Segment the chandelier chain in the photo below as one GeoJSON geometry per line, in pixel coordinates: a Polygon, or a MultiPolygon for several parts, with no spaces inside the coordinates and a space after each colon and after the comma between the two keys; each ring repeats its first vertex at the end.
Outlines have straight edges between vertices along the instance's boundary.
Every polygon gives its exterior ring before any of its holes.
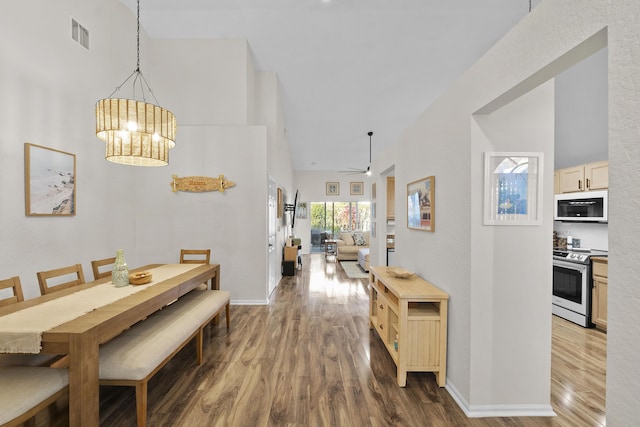
{"type": "Polygon", "coordinates": [[[136,49],[137,61],[135,70],[118,86],[115,89],[107,98],[112,98],[133,76],[132,88],[133,96],[134,100],[136,96],[136,85],[139,83],[141,97],[144,102],[146,102],[146,92],[148,92],[154,100],[156,105],[160,105],[154,93],[142,72],[140,68],[140,0],[137,0],[137,27],[136,38],[137,44],[136,49]]]}
{"type": "Polygon", "coordinates": [[[136,71],[140,73],[140,0],[137,0],[137,66],[136,71]]]}

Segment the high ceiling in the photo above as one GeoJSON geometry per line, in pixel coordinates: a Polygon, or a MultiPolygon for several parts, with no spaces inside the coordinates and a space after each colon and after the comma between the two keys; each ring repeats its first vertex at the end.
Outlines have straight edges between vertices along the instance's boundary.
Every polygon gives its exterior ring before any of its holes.
{"type": "MultiPolygon", "coordinates": [[[[373,131],[372,144],[373,158],[397,139],[401,132],[461,74],[529,12],[530,0],[152,0],[141,0],[141,25],[151,38],[188,39],[248,39],[257,70],[276,72],[279,78],[288,140],[295,170],[338,170],[367,167],[369,162],[369,131],[373,131]]],[[[137,0],[120,0],[135,13],[137,0]]],[[[532,8],[542,0],[533,0],[532,8]]]]}

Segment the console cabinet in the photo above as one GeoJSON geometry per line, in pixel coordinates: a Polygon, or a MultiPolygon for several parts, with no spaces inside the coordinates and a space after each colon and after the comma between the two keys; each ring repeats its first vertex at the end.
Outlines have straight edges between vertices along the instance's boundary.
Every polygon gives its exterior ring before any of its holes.
{"type": "Polygon", "coordinates": [[[397,384],[402,387],[406,386],[407,372],[434,372],[439,386],[444,388],[446,381],[447,320],[448,294],[426,281],[416,276],[402,279],[391,276],[387,271],[387,266],[370,267],[370,328],[376,331],[397,367],[397,384]]]}

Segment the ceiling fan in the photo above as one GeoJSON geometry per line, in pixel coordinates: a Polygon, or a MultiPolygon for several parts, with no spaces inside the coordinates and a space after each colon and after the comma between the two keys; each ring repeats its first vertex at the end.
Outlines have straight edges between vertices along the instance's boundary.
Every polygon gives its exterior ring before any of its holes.
{"type": "Polygon", "coordinates": [[[356,174],[365,174],[368,176],[372,175],[371,174],[370,166],[371,164],[371,138],[374,132],[370,131],[368,132],[369,140],[369,164],[366,169],[353,168],[349,168],[349,170],[338,171],[340,172],[338,173],[344,173],[353,175],[356,174]]]}

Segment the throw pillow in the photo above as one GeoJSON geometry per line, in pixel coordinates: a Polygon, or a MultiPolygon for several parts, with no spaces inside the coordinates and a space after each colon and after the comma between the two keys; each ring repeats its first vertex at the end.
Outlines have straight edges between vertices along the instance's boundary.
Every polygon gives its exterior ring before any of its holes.
{"type": "Polygon", "coordinates": [[[363,234],[359,232],[354,232],[353,235],[353,239],[355,243],[355,245],[360,246],[366,246],[366,241],[363,234]]]}
{"type": "Polygon", "coordinates": [[[351,232],[342,232],[340,233],[339,234],[339,239],[344,241],[346,245],[350,246],[353,245],[354,245],[354,240],[351,232]]]}

